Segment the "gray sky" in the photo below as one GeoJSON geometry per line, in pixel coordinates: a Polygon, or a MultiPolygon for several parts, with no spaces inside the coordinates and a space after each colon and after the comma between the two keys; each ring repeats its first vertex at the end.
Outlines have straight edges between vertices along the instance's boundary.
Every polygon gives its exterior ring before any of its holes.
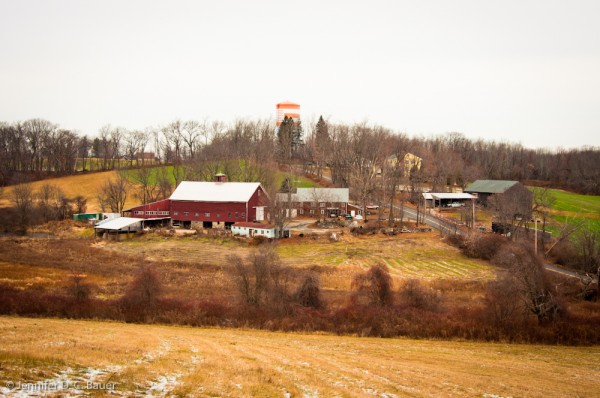
{"type": "Polygon", "coordinates": [[[321,115],[333,121],[353,122],[365,120],[413,135],[430,135],[459,130],[468,137],[519,142],[528,147],[557,147],[600,146],[600,0],[490,1],[311,1],[56,1],[0,0],[0,120],[12,122],[38,116],[93,136],[106,123],[132,129],[167,123],[177,118],[231,121],[239,117],[275,118],[275,103],[286,99],[299,103],[305,123],[321,115]]]}

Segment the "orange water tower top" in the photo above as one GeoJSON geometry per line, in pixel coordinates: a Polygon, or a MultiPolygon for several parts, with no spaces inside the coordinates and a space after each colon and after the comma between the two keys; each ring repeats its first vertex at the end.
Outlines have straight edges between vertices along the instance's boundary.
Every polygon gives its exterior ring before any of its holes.
{"type": "Polygon", "coordinates": [[[285,101],[280,103],[276,104],[276,112],[277,112],[276,116],[277,118],[276,125],[280,126],[285,116],[293,119],[295,123],[298,123],[300,118],[300,105],[287,101],[285,101]]]}

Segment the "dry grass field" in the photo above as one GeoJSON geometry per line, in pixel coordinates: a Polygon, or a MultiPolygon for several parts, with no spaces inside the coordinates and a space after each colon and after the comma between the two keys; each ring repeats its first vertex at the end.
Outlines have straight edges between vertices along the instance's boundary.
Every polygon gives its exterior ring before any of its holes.
{"type": "Polygon", "coordinates": [[[187,396],[198,397],[221,396],[246,397],[358,397],[367,396],[390,397],[462,397],[466,396],[491,397],[595,397],[600,388],[600,347],[585,348],[398,339],[385,339],[278,333],[257,331],[140,325],[105,322],[0,317],[0,396],[26,396],[25,392],[7,388],[11,382],[20,385],[61,387],[53,392],[56,396],[73,396],[87,393],[106,395],[109,387],[114,395],[131,396],[187,396]],[[89,383],[100,390],[85,390],[89,383]]]}
{"type": "MultiPolygon", "coordinates": [[[[87,212],[96,212],[101,210],[98,201],[97,196],[103,184],[110,178],[116,178],[117,171],[107,171],[85,174],[68,176],[57,178],[42,180],[30,183],[33,191],[37,193],[44,184],[51,184],[57,186],[67,197],[72,198],[80,195],[87,199],[87,212]]],[[[10,199],[13,187],[9,186],[4,189],[3,197],[0,200],[0,208],[11,206],[10,199]]],[[[132,196],[134,195],[129,195],[125,207],[137,205],[139,201],[132,196]]]]}
{"type": "MultiPolygon", "coordinates": [[[[22,289],[39,287],[51,292],[63,292],[73,273],[87,275],[87,281],[97,286],[96,295],[102,298],[118,298],[143,262],[154,266],[165,285],[165,292],[169,297],[206,298],[216,293],[231,297],[236,294],[231,275],[230,255],[238,255],[244,258],[257,250],[244,240],[198,237],[166,237],[151,233],[133,239],[117,242],[80,238],[40,239],[18,238],[0,238],[0,281],[22,289]]],[[[315,240],[308,238],[297,238],[281,241],[276,249],[283,263],[301,269],[312,270],[318,273],[325,296],[329,300],[342,300],[350,289],[353,276],[379,261],[387,264],[397,287],[404,279],[417,278],[434,283],[449,279],[455,283],[472,281],[483,282],[494,278],[494,268],[486,262],[465,257],[455,248],[446,244],[436,233],[416,233],[387,237],[382,235],[355,237],[345,233],[339,242],[331,242],[325,236],[315,240]]],[[[81,229],[73,228],[72,233],[85,235],[81,229]]]]}

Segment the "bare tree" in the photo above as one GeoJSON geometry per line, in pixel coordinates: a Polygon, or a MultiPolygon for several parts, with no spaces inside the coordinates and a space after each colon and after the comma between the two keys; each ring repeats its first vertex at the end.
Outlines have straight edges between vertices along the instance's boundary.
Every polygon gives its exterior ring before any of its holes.
{"type": "Polygon", "coordinates": [[[284,304],[290,300],[289,287],[290,271],[287,267],[283,267],[272,245],[263,245],[255,252],[250,257],[248,262],[244,261],[240,256],[231,256],[230,261],[234,266],[235,271],[234,278],[241,298],[244,303],[259,306],[269,305],[277,307],[282,304],[284,304]]]}
{"type": "Polygon", "coordinates": [[[111,212],[120,213],[123,211],[127,196],[129,185],[126,176],[122,173],[120,171],[115,179],[109,178],[101,188],[98,197],[99,202],[103,211],[109,208],[111,212]]]}
{"type": "Polygon", "coordinates": [[[156,183],[156,175],[155,171],[156,169],[145,166],[143,166],[131,172],[132,180],[138,185],[139,189],[138,197],[141,201],[143,203],[153,202],[157,200],[159,196],[160,190],[156,183]]]}
{"type": "Polygon", "coordinates": [[[144,149],[146,145],[147,137],[144,131],[138,130],[125,131],[124,138],[125,152],[130,162],[130,166],[133,166],[134,159],[136,161],[136,165],[139,165],[139,158],[141,157],[143,162],[144,156],[144,149]]]}
{"type": "Polygon", "coordinates": [[[49,183],[45,183],[40,188],[37,194],[39,204],[39,208],[44,221],[46,222],[57,219],[61,204],[64,195],[56,185],[49,183]]]}
{"type": "Polygon", "coordinates": [[[166,167],[158,167],[156,174],[156,181],[158,186],[159,192],[158,199],[166,199],[172,194],[173,190],[173,183],[171,178],[166,167]]]}
{"type": "Polygon", "coordinates": [[[199,145],[199,138],[203,132],[207,131],[206,126],[197,121],[191,120],[183,123],[181,136],[183,141],[187,147],[187,158],[194,158],[197,149],[199,145]]]}
{"type": "Polygon", "coordinates": [[[533,199],[533,207],[532,211],[535,218],[541,218],[542,223],[541,246],[543,249],[545,246],[545,237],[546,227],[549,211],[552,207],[556,200],[556,198],[552,191],[546,188],[536,188],[538,187],[532,189],[533,199]]]}
{"type": "Polygon", "coordinates": [[[30,214],[33,208],[33,193],[32,189],[30,185],[21,183],[14,186],[11,195],[11,199],[16,209],[18,218],[18,222],[20,227],[24,232],[27,228],[31,220],[30,214]]]}
{"type": "Polygon", "coordinates": [[[392,279],[386,266],[382,264],[378,264],[371,267],[368,271],[359,274],[354,277],[352,284],[352,288],[354,291],[353,300],[358,300],[362,297],[364,297],[368,305],[385,306],[392,304],[393,300],[392,289],[392,279]]]}
{"type": "Polygon", "coordinates": [[[507,268],[518,293],[518,297],[522,302],[524,306],[530,313],[535,315],[540,323],[542,323],[555,320],[560,314],[562,309],[550,288],[545,276],[544,265],[540,258],[535,255],[530,248],[520,244],[512,244],[503,245],[492,260],[493,263],[507,268]]]}

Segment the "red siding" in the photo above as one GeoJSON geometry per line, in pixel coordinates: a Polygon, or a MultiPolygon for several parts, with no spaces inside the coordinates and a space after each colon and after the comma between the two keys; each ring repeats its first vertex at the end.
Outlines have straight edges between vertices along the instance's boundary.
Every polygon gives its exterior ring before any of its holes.
{"type": "Polygon", "coordinates": [[[198,202],[176,201],[172,201],[171,208],[171,216],[173,220],[184,221],[199,221],[226,222],[247,221],[246,203],[218,202],[198,202]],[[244,217],[241,216],[244,212],[244,217]]]}
{"type": "Polygon", "coordinates": [[[150,218],[169,217],[169,214],[147,214],[148,211],[157,212],[169,212],[171,206],[170,199],[163,200],[146,204],[131,208],[131,212],[130,216],[136,218],[150,218]],[[145,212],[142,214],[135,214],[141,211],[145,212]]]}
{"type": "MultiPolygon", "coordinates": [[[[248,202],[248,212],[249,218],[245,221],[254,221],[256,218],[256,207],[261,206],[265,206],[268,202],[268,197],[260,185],[259,187],[254,193],[248,202]]],[[[266,211],[265,216],[266,218],[266,211]]]]}
{"type": "Polygon", "coordinates": [[[254,221],[256,217],[256,206],[266,206],[268,198],[261,186],[254,193],[248,202],[204,202],[165,200],[151,203],[135,207],[131,209],[131,217],[144,218],[169,217],[173,220],[182,221],[196,221],[201,222],[205,221],[218,222],[245,222],[254,221]],[[169,215],[146,214],[149,211],[170,211],[169,215]],[[137,211],[143,211],[144,214],[135,214],[137,211]]]}

